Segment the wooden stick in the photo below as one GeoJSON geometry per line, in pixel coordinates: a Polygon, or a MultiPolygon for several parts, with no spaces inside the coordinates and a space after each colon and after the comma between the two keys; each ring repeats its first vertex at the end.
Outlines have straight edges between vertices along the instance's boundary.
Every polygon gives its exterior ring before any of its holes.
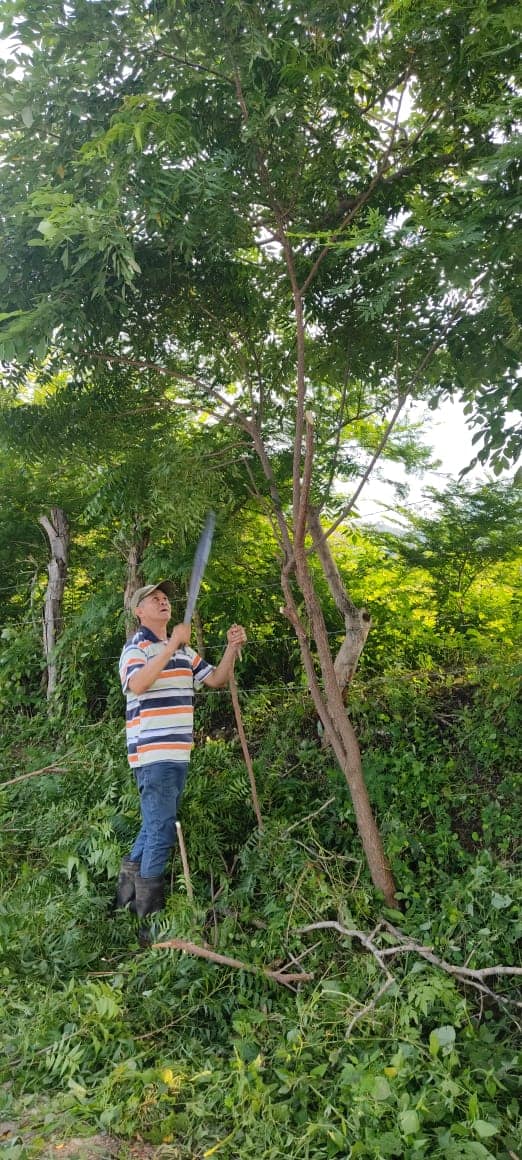
{"type": "Polygon", "coordinates": [[[186,887],[187,895],[190,901],[193,901],[194,897],[193,889],[191,881],[188,861],[181,824],[176,820],[176,826],[178,841],[183,869],[183,873],[186,887]]]}
{"type": "Polygon", "coordinates": [[[244,729],[237,688],[233,671],[229,679],[229,683],[233,707],[244,758],[247,769],[250,782],[253,806],[260,831],[264,829],[263,819],[260,810],[255,777],[253,766],[244,729]]]}
{"type": "Polygon", "coordinates": [[[305,972],[291,973],[282,970],[280,971],[245,963],[239,960],[228,957],[206,948],[185,940],[175,938],[162,942],[152,943],[152,949],[175,949],[223,965],[253,973],[259,973],[283,985],[290,985],[294,983],[306,982],[313,979],[313,975],[305,972]]]}

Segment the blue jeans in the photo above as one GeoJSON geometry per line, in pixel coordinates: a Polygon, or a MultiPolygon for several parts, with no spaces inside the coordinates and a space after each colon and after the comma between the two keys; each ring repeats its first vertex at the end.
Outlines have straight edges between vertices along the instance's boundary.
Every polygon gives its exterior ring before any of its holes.
{"type": "Polygon", "coordinates": [[[173,762],[165,761],[138,767],[135,774],[140,796],[140,805],[142,820],[141,828],[130,853],[131,860],[141,863],[140,870],[141,877],[146,878],[158,877],[163,873],[176,840],[176,831],[175,826],[178,807],[188,772],[188,762],[173,762]]]}

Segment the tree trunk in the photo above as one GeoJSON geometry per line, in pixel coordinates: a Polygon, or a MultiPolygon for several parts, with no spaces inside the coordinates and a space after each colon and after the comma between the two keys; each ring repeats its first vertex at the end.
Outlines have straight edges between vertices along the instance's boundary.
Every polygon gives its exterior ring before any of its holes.
{"type": "Polygon", "coordinates": [[[128,548],[126,554],[127,575],[124,599],[125,620],[127,632],[131,633],[135,627],[135,620],[131,608],[131,601],[134,594],[139,588],[145,586],[142,571],[142,564],[144,552],[148,546],[150,538],[150,533],[147,529],[141,533],[135,523],[133,541],[128,548]]]}
{"type": "Polygon", "coordinates": [[[365,608],[357,608],[347,594],[341,577],[321,525],[319,516],[315,508],[310,508],[308,516],[308,524],[317,554],[320,560],[333,598],[345,622],[345,639],[340,648],[334,663],[334,667],[338,683],[343,693],[347,688],[355,673],[360,655],[363,649],[371,627],[371,616],[365,608]]]}
{"type": "Polygon", "coordinates": [[[67,576],[69,543],[69,528],[67,518],[62,509],[53,506],[50,518],[41,515],[39,522],[46,534],[49,542],[51,557],[48,566],[49,577],[44,606],[43,635],[44,652],[47,664],[47,700],[52,697],[57,685],[58,677],[55,649],[63,625],[62,608],[63,595],[67,576]]]}
{"type": "Polygon", "coordinates": [[[299,618],[287,576],[283,575],[283,588],[287,602],[285,612],[293,625],[300,644],[301,654],[315,706],[335,755],[347,781],[351,796],[357,825],[374,885],[381,891],[388,906],[397,907],[394,881],[370,803],[363,775],[359,745],[352,726],[347,716],[329,647],[327,632],[319,600],[313,586],[304,555],[299,553],[296,557],[296,574],[318,650],[324,689],[319,684],[306,632],[299,618]]]}
{"type": "MultiPolygon", "coordinates": [[[[388,906],[397,907],[395,885],[376,822],[373,816],[363,775],[359,746],[352,726],[347,717],[342,691],[331,654],[322,610],[309,571],[304,539],[306,524],[314,523],[314,513],[309,501],[313,452],[313,416],[306,415],[307,449],[298,516],[292,541],[270,461],[259,428],[253,419],[242,422],[251,437],[269,485],[284,561],[281,577],[281,583],[286,603],[284,611],[295,630],[315,707],[349,787],[358,828],[373,882],[382,893],[388,906]],[[306,631],[299,618],[290,583],[290,572],[295,572],[318,651],[323,687],[319,683],[306,631]]],[[[346,618],[350,618],[350,633],[354,624],[358,629],[357,654],[350,641],[346,648],[348,659],[342,658],[345,677],[353,671],[371,623],[368,613],[355,607],[349,599],[329,551],[321,546],[319,557],[336,602],[346,618]]],[[[321,530],[320,541],[325,540],[321,530]]]]}

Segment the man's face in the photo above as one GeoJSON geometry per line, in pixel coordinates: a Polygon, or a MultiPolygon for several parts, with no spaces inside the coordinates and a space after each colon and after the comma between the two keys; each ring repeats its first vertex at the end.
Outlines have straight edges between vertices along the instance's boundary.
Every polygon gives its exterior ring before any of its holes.
{"type": "Polygon", "coordinates": [[[136,612],[141,622],[146,622],[150,621],[167,623],[171,615],[171,607],[170,602],[166,594],[160,589],[156,589],[145,598],[141,602],[136,608],[136,612]]]}

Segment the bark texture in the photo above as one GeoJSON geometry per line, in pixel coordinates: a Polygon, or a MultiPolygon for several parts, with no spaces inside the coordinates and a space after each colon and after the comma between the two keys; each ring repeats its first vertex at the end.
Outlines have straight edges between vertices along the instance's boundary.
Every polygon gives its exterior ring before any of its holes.
{"type": "Polygon", "coordinates": [[[371,617],[366,608],[357,608],[348,595],[334,559],[331,553],[329,543],[324,534],[316,508],[310,508],[308,516],[308,524],[316,552],[320,560],[334,601],[345,622],[345,639],[341,645],[334,663],[334,668],[339,685],[342,691],[346,690],[354,676],[360,656],[371,628],[371,617]]]}

